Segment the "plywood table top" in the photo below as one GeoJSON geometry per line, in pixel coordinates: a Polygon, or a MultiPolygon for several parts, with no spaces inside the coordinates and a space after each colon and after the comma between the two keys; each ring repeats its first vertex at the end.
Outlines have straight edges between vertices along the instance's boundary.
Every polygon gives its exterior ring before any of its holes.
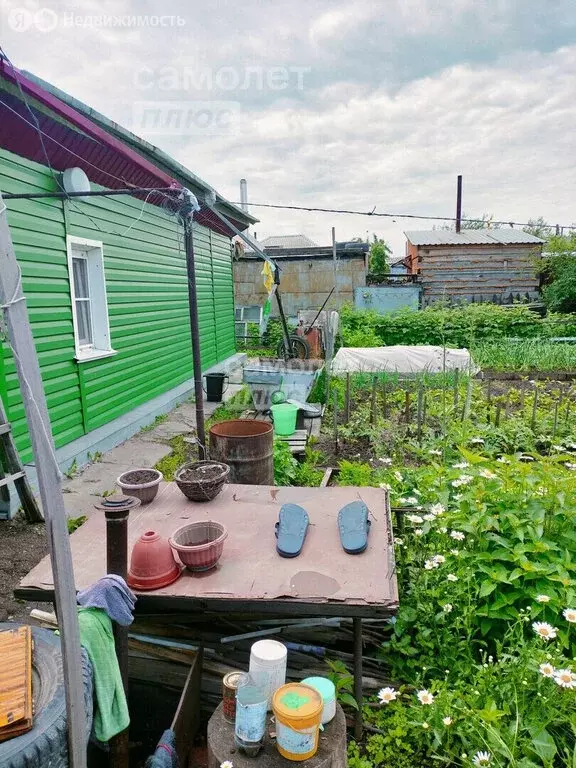
{"type": "MultiPolygon", "coordinates": [[[[129,520],[129,552],[139,536],[150,529],[168,537],[186,523],[209,519],[224,523],[229,533],[219,565],[207,572],[195,574],[185,570],[177,581],[163,589],[139,593],[139,605],[161,610],[184,609],[260,610],[298,615],[305,613],[320,615],[372,617],[378,615],[391,615],[398,606],[398,597],[389,506],[386,491],[376,488],[336,487],[317,488],[228,485],[214,501],[197,504],[186,499],[174,483],[165,483],[153,503],[131,512],[129,520]],[[288,502],[302,505],[310,516],[310,525],[302,553],[296,559],[281,558],[276,551],[275,525],[281,505],[288,502]],[[341,547],[336,519],[340,508],[355,499],[367,503],[372,523],[367,551],[359,555],[348,555],[341,547]]],[[[84,589],[106,574],[105,520],[103,513],[95,511],[86,523],[71,535],[71,541],[76,589],[84,589]]],[[[50,560],[47,556],[22,580],[17,595],[36,600],[52,600],[54,585],[50,560]]]]}

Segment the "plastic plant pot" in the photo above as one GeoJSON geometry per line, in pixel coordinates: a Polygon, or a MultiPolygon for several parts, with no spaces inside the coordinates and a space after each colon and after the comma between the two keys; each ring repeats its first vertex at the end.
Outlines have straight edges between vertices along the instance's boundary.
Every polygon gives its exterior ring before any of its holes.
{"type": "Polygon", "coordinates": [[[223,551],[224,543],[228,533],[224,525],[214,521],[202,521],[185,525],[178,529],[169,540],[170,544],[176,551],[183,564],[191,571],[206,571],[214,567],[220,559],[223,551]]]}
{"type": "Polygon", "coordinates": [[[156,496],[158,492],[160,483],[163,479],[162,473],[156,469],[142,468],[138,468],[127,471],[117,478],[116,483],[127,496],[132,496],[138,498],[142,504],[150,503],[156,496]]]}
{"type": "Polygon", "coordinates": [[[130,587],[139,591],[153,590],[162,588],[174,582],[181,575],[181,569],[175,559],[169,541],[153,530],[149,530],[142,534],[135,544],[132,550],[127,581],[130,587]]]}

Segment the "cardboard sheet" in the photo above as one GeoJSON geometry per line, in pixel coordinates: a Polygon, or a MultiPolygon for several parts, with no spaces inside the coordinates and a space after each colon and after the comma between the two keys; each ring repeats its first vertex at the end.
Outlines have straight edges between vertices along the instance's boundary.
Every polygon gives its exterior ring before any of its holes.
{"type": "MultiPolygon", "coordinates": [[[[131,513],[129,521],[129,551],[138,537],[147,530],[155,530],[167,537],[187,522],[210,519],[221,522],[227,527],[229,534],[220,564],[209,572],[196,574],[186,571],[179,580],[165,588],[143,594],[169,598],[223,599],[235,601],[253,601],[256,610],[260,601],[284,600],[320,604],[333,603],[338,616],[337,605],[358,605],[358,615],[371,616],[370,606],[379,606],[393,612],[397,605],[398,599],[388,501],[385,490],[375,488],[333,487],[321,488],[283,488],[263,486],[228,485],[214,501],[206,503],[188,502],[174,483],[164,485],[154,502],[131,513]],[[276,553],[275,525],[280,507],[285,501],[300,504],[308,511],[311,523],[301,556],[293,559],[282,558],[276,553]],[[341,547],[337,525],[337,515],[340,508],[351,501],[364,500],[370,510],[372,523],[367,551],[359,555],[347,555],[341,547]]],[[[103,513],[97,511],[71,537],[76,589],[85,588],[105,574],[105,522],[103,513]]],[[[53,590],[53,579],[49,558],[45,558],[21,582],[21,589],[53,590]]]]}

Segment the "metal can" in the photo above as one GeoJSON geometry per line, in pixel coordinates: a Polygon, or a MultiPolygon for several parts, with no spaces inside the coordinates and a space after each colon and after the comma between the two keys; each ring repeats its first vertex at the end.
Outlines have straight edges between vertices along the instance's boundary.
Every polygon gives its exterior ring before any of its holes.
{"type": "Polygon", "coordinates": [[[247,673],[240,671],[234,671],[224,675],[222,686],[223,710],[223,715],[225,720],[230,723],[235,723],[236,713],[236,697],[237,689],[248,682],[249,678],[247,673]]]}

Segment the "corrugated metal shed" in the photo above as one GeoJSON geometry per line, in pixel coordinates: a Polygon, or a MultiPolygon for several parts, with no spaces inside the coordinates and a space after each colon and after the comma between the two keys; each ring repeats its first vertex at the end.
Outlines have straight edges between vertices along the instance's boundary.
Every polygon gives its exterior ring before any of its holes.
{"type": "Polygon", "coordinates": [[[434,230],[408,231],[404,233],[409,242],[416,246],[471,245],[487,245],[542,244],[542,239],[522,231],[510,228],[498,229],[486,229],[465,229],[458,233],[448,230],[434,230]]]}
{"type": "Polygon", "coordinates": [[[318,245],[305,235],[301,234],[291,235],[271,236],[257,242],[260,248],[289,248],[293,249],[300,248],[315,247],[318,245]]]}

